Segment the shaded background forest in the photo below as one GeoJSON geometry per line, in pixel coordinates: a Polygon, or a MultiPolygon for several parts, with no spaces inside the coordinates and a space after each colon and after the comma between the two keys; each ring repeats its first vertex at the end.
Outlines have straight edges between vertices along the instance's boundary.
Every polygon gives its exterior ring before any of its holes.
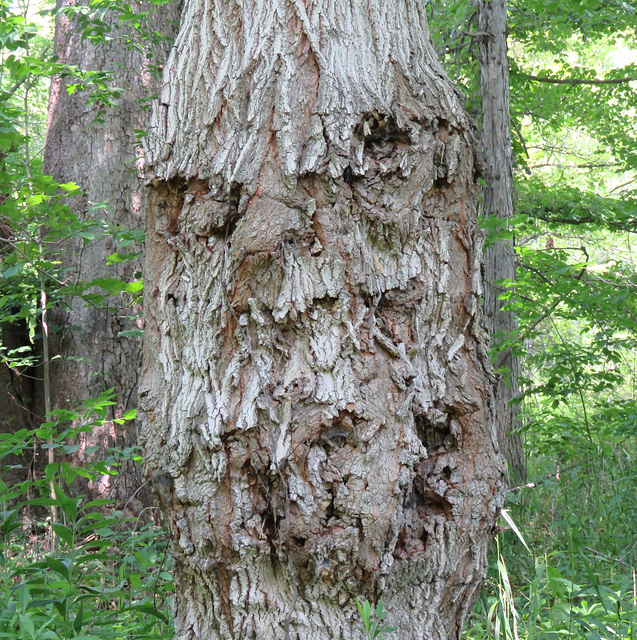
{"type": "MultiPolygon", "coordinates": [[[[509,224],[495,217],[482,218],[488,246],[504,238],[514,241],[518,263],[515,282],[495,281],[520,327],[510,335],[498,336],[493,366],[507,378],[506,355],[521,357],[518,433],[524,438],[526,477],[512,473],[505,517],[493,551],[488,584],[465,631],[465,638],[637,638],[637,469],[636,345],[637,329],[635,234],[637,227],[637,2],[512,0],[509,9],[510,85],[516,216],[509,224]]],[[[108,370],[86,370],[95,354],[63,353],[64,340],[81,343],[87,327],[63,327],[69,318],[106,309],[117,322],[109,327],[111,339],[128,343],[135,354],[140,337],[141,257],[143,234],[138,226],[112,222],[116,203],[69,182],[48,177],[43,169],[50,78],[63,78],[65,95],[83,95],[82,119],[60,144],[73,148],[118,115],[132,99],[148,105],[167,39],[156,26],[165,4],[133,5],[100,1],[59,9],[1,4],[0,52],[0,302],[3,422],[0,449],[3,463],[0,586],[0,638],[170,638],[170,558],[166,556],[166,541],[139,468],[140,451],[134,435],[135,403],[127,389],[116,388],[108,370]],[[80,45],[127,52],[148,77],[146,94],[130,96],[122,86],[122,63],[89,65],[86,58],[60,55],[52,40],[55,13],[73,21],[80,45]],[[62,383],[91,390],[60,405],[62,383]],[[77,273],[72,255],[93,256],[93,272],[77,273]]],[[[467,107],[480,124],[481,104],[476,6],[468,0],[432,0],[427,4],[432,36],[448,72],[467,97],[467,107]]],[[[146,131],[129,123],[141,144],[146,131]]],[[[137,181],[134,165],[123,172],[137,181]]]]}

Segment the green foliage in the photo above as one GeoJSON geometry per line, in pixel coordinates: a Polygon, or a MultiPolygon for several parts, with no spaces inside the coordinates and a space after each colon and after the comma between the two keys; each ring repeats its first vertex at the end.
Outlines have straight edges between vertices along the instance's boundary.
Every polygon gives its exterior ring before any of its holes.
{"type": "Polygon", "coordinates": [[[58,16],[63,15],[70,19],[75,20],[82,37],[98,44],[116,39],[128,48],[138,50],[146,54],[148,43],[155,43],[165,39],[163,35],[153,28],[152,22],[155,13],[160,12],[162,6],[167,4],[173,0],[152,0],[148,2],[146,10],[139,10],[139,6],[124,1],[114,2],[110,0],[91,0],[83,5],[64,5],[48,11],[43,11],[44,15],[58,16]]]}
{"type": "Polygon", "coordinates": [[[386,634],[393,633],[398,628],[388,626],[383,622],[387,617],[388,613],[385,609],[382,601],[379,601],[375,608],[368,600],[361,600],[357,598],[356,601],[357,607],[362,624],[361,630],[364,634],[366,639],[371,640],[383,640],[386,634]]]}
{"type": "Polygon", "coordinates": [[[147,524],[132,532],[123,531],[118,513],[108,517],[90,508],[97,506],[87,502],[77,521],[78,529],[84,535],[96,535],[98,540],[90,543],[88,552],[80,546],[72,549],[73,531],[64,525],[55,525],[56,534],[63,541],[66,549],[55,554],[39,552],[18,558],[17,551],[28,544],[28,539],[15,534],[10,538],[15,555],[5,554],[0,590],[0,638],[49,640],[89,638],[93,640],[169,638],[171,634],[168,616],[158,606],[164,607],[166,598],[171,589],[169,573],[162,568],[165,553],[163,546],[156,542],[156,536],[163,534],[147,524]]]}
{"type": "MultiPolygon", "coordinates": [[[[166,536],[164,531],[149,522],[131,518],[115,510],[108,499],[88,501],[74,491],[74,482],[79,476],[95,482],[102,476],[116,474],[118,465],[125,460],[141,460],[136,449],[124,450],[114,449],[103,459],[78,467],[62,461],[47,465],[43,474],[21,482],[0,482],[2,505],[0,512],[0,637],[15,640],[53,640],[89,638],[96,640],[146,640],[172,637],[167,609],[173,588],[166,553],[166,536]],[[56,544],[45,535],[52,530],[56,544]],[[56,512],[59,520],[50,520],[56,512]]],[[[52,447],[68,455],[77,449],[77,435],[103,424],[114,396],[112,390],[85,403],[75,411],[56,411],[36,429],[0,434],[0,455],[2,476],[15,477],[23,453],[41,447],[52,447]]],[[[133,419],[136,413],[131,410],[120,421],[133,419]]]]}
{"type": "Polygon", "coordinates": [[[555,461],[550,447],[545,455],[536,455],[532,473],[540,475],[541,480],[515,490],[509,495],[510,509],[536,557],[524,548],[510,521],[506,523],[498,537],[487,584],[464,634],[466,640],[494,638],[531,640],[549,638],[572,638],[580,640],[633,639],[637,633],[637,604],[635,600],[637,553],[634,515],[637,505],[634,489],[637,475],[629,453],[618,446],[615,451],[592,461],[582,455],[576,459],[571,455],[568,466],[558,461],[559,473],[555,473],[555,461]]]}
{"type": "MultiPolygon", "coordinates": [[[[517,216],[509,227],[494,219],[481,220],[490,245],[504,238],[516,242],[519,262],[516,282],[500,282],[502,297],[519,320],[520,330],[501,338],[493,361],[504,376],[508,353],[522,356],[523,377],[520,404],[530,483],[509,493],[510,522],[505,522],[492,556],[488,584],[465,632],[466,639],[637,638],[635,486],[637,482],[634,461],[637,450],[636,362],[637,332],[637,263],[633,257],[634,234],[637,229],[637,91],[637,3],[632,0],[509,0],[510,82],[517,216]],[[535,556],[526,552],[511,523],[518,525],[535,556]]],[[[474,3],[462,0],[431,0],[432,35],[451,75],[469,94],[469,107],[479,118],[479,70],[476,64],[478,33],[474,3]]]]}
{"type": "Polygon", "coordinates": [[[363,629],[365,633],[365,637],[371,640],[379,639],[383,640],[384,635],[396,631],[396,628],[384,625],[383,622],[387,616],[387,612],[384,608],[383,602],[379,601],[376,607],[372,609],[372,606],[368,600],[362,602],[357,599],[357,606],[363,625],[363,629]]]}

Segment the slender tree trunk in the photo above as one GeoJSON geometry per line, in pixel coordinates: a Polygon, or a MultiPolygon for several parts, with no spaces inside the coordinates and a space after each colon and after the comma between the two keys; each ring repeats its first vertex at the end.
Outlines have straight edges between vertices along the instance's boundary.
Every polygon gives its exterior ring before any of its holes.
{"type": "Polygon", "coordinates": [[[176,640],[278,639],[321,640],[357,637],[354,596],[384,601],[401,640],[456,638],[481,588],[486,570],[486,552],[501,501],[502,471],[492,416],[492,380],[481,310],[480,246],[476,223],[473,127],[434,55],[428,35],[424,6],[419,0],[324,0],[189,0],[176,44],[167,65],[148,146],[153,175],[147,218],[145,357],[141,387],[147,468],[171,528],[175,566],[176,640]]]}
{"type": "MultiPolygon", "coordinates": [[[[103,220],[109,224],[132,229],[142,229],[143,184],[144,160],[134,132],[147,130],[149,113],[145,106],[159,84],[148,67],[166,58],[170,42],[141,43],[143,49],[126,47],[121,27],[114,16],[106,17],[112,28],[109,41],[95,43],[82,38],[78,22],[60,14],[56,24],[55,50],[61,62],[87,70],[113,72],[113,86],[121,89],[120,99],[113,108],[91,103],[90,90],[66,93],[67,79],[57,78],[52,81],[44,169],[61,182],[76,182],[84,192],[71,203],[79,218],[103,220]]],[[[55,320],[62,330],[52,334],[52,352],[60,358],[53,361],[53,408],[75,408],[80,402],[115,387],[116,405],[104,426],[84,435],[77,462],[82,463],[86,448],[97,446],[102,453],[111,446],[129,446],[137,444],[137,424],[131,421],[119,426],[111,420],[136,405],[136,389],[140,365],[141,343],[137,337],[120,337],[120,332],[137,328],[138,322],[130,318],[138,309],[131,308],[130,300],[120,298],[108,300],[102,307],[90,306],[76,298],[68,311],[57,310],[55,320]]],[[[107,276],[130,282],[138,278],[142,260],[106,266],[107,258],[117,249],[111,239],[84,245],[77,243],[68,249],[64,262],[74,280],[87,281],[107,276]]],[[[101,485],[91,488],[101,494],[108,492],[119,500],[127,501],[144,481],[137,464],[121,466],[118,477],[105,476],[101,485]]],[[[152,25],[167,37],[176,29],[171,22],[179,14],[177,3],[161,6],[161,13],[154,14],[152,25]]],[[[133,5],[139,10],[149,9],[148,5],[138,2],[133,5]]],[[[60,0],[58,7],[74,4],[71,0],[60,0]]]]}
{"type": "MultiPolygon", "coordinates": [[[[507,0],[478,0],[478,15],[480,38],[480,55],[482,94],[482,150],[485,184],[482,189],[482,206],[484,215],[498,217],[503,229],[507,229],[513,210],[512,154],[510,133],[509,90],[509,71],[507,53],[507,0]]],[[[514,476],[523,483],[526,473],[522,436],[510,433],[517,428],[518,405],[510,402],[519,392],[520,358],[507,349],[496,356],[497,382],[495,393],[495,416],[500,446],[514,476]]],[[[500,296],[508,290],[498,282],[515,280],[515,256],[512,240],[507,239],[498,241],[486,249],[485,264],[485,292],[484,313],[495,346],[508,338],[518,327],[513,313],[502,309],[505,303],[500,296]]]]}

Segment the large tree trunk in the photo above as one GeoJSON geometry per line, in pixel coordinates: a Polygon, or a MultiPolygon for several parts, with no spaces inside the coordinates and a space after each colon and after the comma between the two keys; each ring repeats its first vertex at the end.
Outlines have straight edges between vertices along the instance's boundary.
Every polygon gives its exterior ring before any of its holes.
{"type": "MultiPolygon", "coordinates": [[[[51,86],[47,139],[44,154],[44,170],[61,182],[76,182],[84,192],[70,204],[79,218],[103,220],[112,225],[133,229],[143,228],[142,205],[145,195],[143,185],[143,154],[136,139],[135,130],[142,131],[148,128],[149,112],[144,106],[158,87],[158,80],[150,71],[149,64],[159,64],[167,55],[170,42],[142,43],[142,50],[125,46],[122,28],[113,14],[106,17],[113,29],[107,41],[94,43],[82,38],[78,22],[60,14],[56,24],[55,51],[62,63],[76,65],[83,70],[113,72],[113,86],[121,89],[121,97],[115,106],[105,108],[98,103],[91,104],[90,91],[66,92],[66,78],[55,78],[51,86]]],[[[52,362],[52,408],[75,408],[81,401],[98,396],[107,389],[115,387],[116,399],[109,421],[84,436],[77,463],[83,463],[83,450],[98,445],[101,454],[111,446],[125,447],[137,444],[137,426],[134,421],[118,425],[111,419],[136,406],[136,390],[140,364],[141,341],[134,337],[120,337],[120,332],[136,328],[136,321],[129,319],[135,312],[128,299],[108,299],[101,307],[87,305],[77,297],[68,311],[57,310],[54,322],[62,327],[62,331],[51,335],[52,353],[60,358],[52,362]]],[[[68,248],[63,261],[75,280],[86,281],[107,277],[131,282],[141,268],[141,260],[106,266],[107,259],[117,248],[107,239],[84,246],[79,242],[68,248]]],[[[144,481],[138,465],[123,463],[112,487],[113,476],[104,476],[101,485],[90,488],[127,502],[144,481]]],[[[178,3],[171,3],[151,16],[151,25],[169,38],[176,29],[171,22],[178,14],[178,3]]],[[[59,0],[58,7],[74,4],[73,0],[59,0]]],[[[136,3],[137,10],[149,10],[148,4],[136,3]]]]}
{"type": "Polygon", "coordinates": [[[385,1],[189,0],[166,72],[151,131],[149,154],[154,171],[147,221],[145,356],[141,386],[147,468],[171,527],[175,564],[175,619],[177,640],[277,639],[327,640],[356,637],[355,595],[384,600],[401,639],[455,639],[483,584],[487,552],[501,500],[502,470],[492,416],[488,347],[481,316],[480,247],[476,225],[473,128],[431,49],[423,4],[418,0],[385,1]]]}
{"type": "MultiPolygon", "coordinates": [[[[507,0],[478,0],[478,9],[482,98],[482,152],[485,168],[484,173],[485,183],[482,189],[482,207],[484,215],[497,217],[501,224],[500,229],[508,229],[509,220],[513,214],[512,152],[510,135],[509,84],[506,25],[507,21],[507,0]]],[[[518,405],[510,402],[519,394],[520,358],[510,349],[505,349],[496,356],[496,366],[498,370],[494,410],[500,446],[516,481],[524,481],[526,468],[521,435],[512,433],[517,427],[518,405]]],[[[512,241],[507,238],[496,242],[487,248],[485,258],[485,290],[484,313],[495,346],[510,339],[517,328],[515,314],[502,308],[506,303],[500,298],[508,290],[497,283],[515,281],[515,256],[512,241]]]]}

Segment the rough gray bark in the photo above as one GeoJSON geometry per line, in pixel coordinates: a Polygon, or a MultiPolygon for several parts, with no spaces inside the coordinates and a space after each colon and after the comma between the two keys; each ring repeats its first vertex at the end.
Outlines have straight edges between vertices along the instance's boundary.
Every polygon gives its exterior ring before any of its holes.
{"type": "MultiPolygon", "coordinates": [[[[44,170],[62,183],[73,181],[82,188],[84,194],[70,203],[80,219],[99,219],[113,225],[135,229],[143,228],[142,212],[144,160],[134,131],[148,128],[149,111],[143,106],[157,89],[158,82],[148,69],[149,63],[157,64],[167,56],[170,42],[154,44],[142,43],[145,50],[129,49],[124,42],[115,17],[106,18],[113,25],[112,39],[96,43],[82,39],[77,21],[62,15],[56,21],[55,51],[62,63],[77,65],[81,70],[109,71],[113,73],[113,84],[123,90],[118,105],[104,109],[101,123],[95,120],[103,106],[90,103],[90,91],[66,93],[66,79],[55,77],[51,87],[44,170]],[[90,210],[97,204],[103,204],[107,207],[90,210]],[[146,51],[154,56],[150,62],[146,58],[146,51]]],[[[117,396],[110,418],[117,417],[136,405],[136,389],[140,366],[141,344],[140,339],[119,337],[119,332],[137,327],[135,321],[123,319],[136,313],[127,299],[108,299],[108,309],[89,306],[75,298],[69,311],[56,310],[55,321],[63,330],[52,334],[52,352],[61,358],[53,361],[53,408],[74,408],[81,402],[114,386],[117,396]]],[[[64,260],[74,281],[89,281],[103,276],[132,282],[141,268],[141,260],[106,267],[106,261],[116,248],[110,239],[84,246],[79,242],[68,248],[64,260]]],[[[112,446],[129,446],[137,444],[137,426],[134,421],[119,425],[109,420],[104,426],[82,436],[82,445],[77,462],[83,463],[85,448],[97,445],[102,452],[112,446]]],[[[99,486],[89,487],[93,492],[106,493],[126,502],[144,481],[139,465],[123,464],[117,477],[105,476],[99,486]]],[[[177,3],[163,6],[153,19],[155,27],[168,37],[177,29],[171,22],[178,14],[177,3]]],[[[74,4],[73,0],[59,0],[58,7],[74,4]]],[[[135,3],[139,10],[149,8],[142,3],[135,3]]]]}
{"type": "Polygon", "coordinates": [[[354,596],[383,599],[404,640],[456,638],[481,588],[486,568],[486,552],[501,502],[502,470],[492,417],[490,364],[481,314],[480,242],[476,224],[473,127],[432,51],[422,3],[417,0],[309,0],[188,0],[154,117],[148,152],[153,170],[147,219],[144,362],[140,391],[147,467],[171,529],[175,567],[176,640],[265,639],[328,640],[357,637],[354,596]]]}
{"type": "MultiPolygon", "coordinates": [[[[509,87],[509,71],[507,53],[507,0],[478,0],[478,12],[480,53],[482,108],[482,152],[485,184],[482,189],[482,207],[484,216],[494,216],[500,219],[505,230],[513,213],[512,151],[510,134],[509,87]]],[[[508,370],[497,377],[494,410],[500,446],[515,479],[524,482],[526,467],[521,435],[510,433],[517,428],[518,405],[509,403],[519,393],[520,359],[509,350],[504,350],[496,357],[496,368],[508,370]]],[[[505,302],[499,298],[507,290],[497,284],[502,281],[514,281],[516,261],[512,240],[507,239],[498,241],[487,248],[485,258],[485,290],[484,313],[495,346],[517,329],[516,316],[502,308],[505,302]]]]}

